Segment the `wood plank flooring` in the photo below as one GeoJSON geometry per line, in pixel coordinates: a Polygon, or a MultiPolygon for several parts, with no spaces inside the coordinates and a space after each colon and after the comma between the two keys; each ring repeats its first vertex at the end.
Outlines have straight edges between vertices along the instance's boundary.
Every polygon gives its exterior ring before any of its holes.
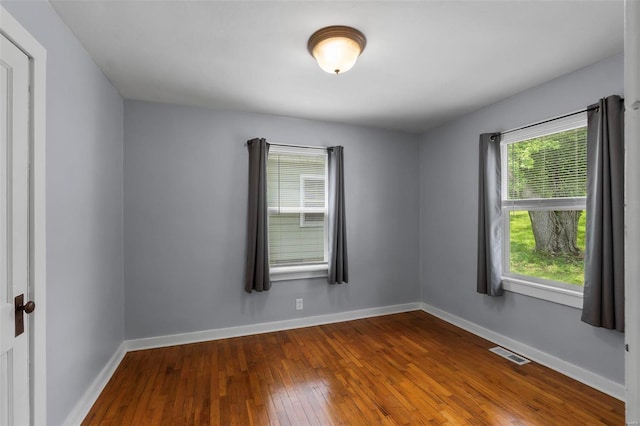
{"type": "Polygon", "coordinates": [[[84,421],[84,425],[401,425],[624,425],[624,403],[535,363],[518,366],[488,351],[493,344],[421,311],[398,314],[294,330],[128,353],[84,421]]]}

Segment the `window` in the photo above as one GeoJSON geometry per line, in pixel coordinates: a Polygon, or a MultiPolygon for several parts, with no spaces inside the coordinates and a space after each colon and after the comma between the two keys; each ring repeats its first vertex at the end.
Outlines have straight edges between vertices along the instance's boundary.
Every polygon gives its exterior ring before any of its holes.
{"type": "Polygon", "coordinates": [[[313,276],[326,276],[327,264],[327,155],[326,149],[300,148],[271,145],[269,151],[267,162],[267,193],[269,220],[268,228],[270,265],[272,274],[272,280],[299,278],[313,276]]]}
{"type": "Polygon", "coordinates": [[[586,112],[503,135],[501,146],[502,179],[503,255],[503,282],[506,290],[512,290],[574,306],[581,306],[581,296],[584,277],[584,258],[586,211],[586,112]]]}
{"type": "MultiPolygon", "coordinates": [[[[300,176],[300,205],[304,208],[321,208],[324,210],[326,196],[325,191],[325,182],[326,180],[324,175],[309,175],[305,174],[300,176]]],[[[325,216],[324,212],[306,212],[300,214],[300,227],[320,227],[324,226],[325,216]]]]}

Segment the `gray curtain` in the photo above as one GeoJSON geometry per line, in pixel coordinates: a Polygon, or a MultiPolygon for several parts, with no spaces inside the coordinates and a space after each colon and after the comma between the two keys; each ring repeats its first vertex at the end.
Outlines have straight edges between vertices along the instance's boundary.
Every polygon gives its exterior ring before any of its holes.
{"type": "Polygon", "coordinates": [[[624,332],[624,144],[623,103],[618,95],[599,100],[598,106],[591,106],[588,115],[587,142],[587,202],[584,298],[583,302],[582,321],[595,326],[624,332]]]}
{"type": "Polygon", "coordinates": [[[245,291],[249,292],[256,291],[265,291],[271,288],[269,265],[267,196],[266,192],[267,184],[267,178],[266,169],[267,163],[268,145],[265,139],[253,139],[247,142],[249,153],[249,189],[248,212],[247,243],[247,253],[245,275],[245,291]]]}
{"type": "Polygon", "coordinates": [[[345,199],[344,188],[343,146],[328,147],[329,210],[329,235],[329,249],[328,282],[332,284],[348,282],[348,263],[346,233],[345,199]]]}
{"type": "Polygon", "coordinates": [[[479,179],[478,240],[477,280],[477,292],[491,296],[501,296],[503,292],[501,277],[502,273],[502,267],[501,182],[500,134],[480,134],[479,179]]]}

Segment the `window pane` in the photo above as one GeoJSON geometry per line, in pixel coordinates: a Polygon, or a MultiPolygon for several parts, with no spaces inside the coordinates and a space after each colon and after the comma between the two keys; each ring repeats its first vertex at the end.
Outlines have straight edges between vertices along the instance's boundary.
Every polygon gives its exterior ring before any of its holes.
{"type": "Polygon", "coordinates": [[[312,201],[320,201],[319,207],[324,208],[324,179],[326,164],[326,155],[315,155],[287,154],[278,152],[276,153],[269,153],[267,167],[268,187],[267,192],[268,206],[272,208],[289,209],[301,207],[301,201],[308,197],[312,201]],[[318,193],[321,187],[321,196],[318,200],[318,193]]]}
{"type": "Polygon", "coordinates": [[[508,182],[507,195],[509,200],[527,199],[542,199],[586,196],[586,126],[575,129],[564,131],[541,137],[514,143],[507,145],[507,178],[508,182]]]}
{"type": "Polygon", "coordinates": [[[301,221],[300,226],[307,227],[324,227],[325,215],[324,213],[303,213],[299,215],[301,221]]]}
{"type": "Polygon", "coordinates": [[[514,274],[529,276],[571,284],[582,286],[584,281],[584,259],[586,210],[560,211],[543,210],[539,211],[509,211],[510,257],[510,272],[514,274]]]}
{"type": "Polygon", "coordinates": [[[324,263],[324,213],[320,226],[301,226],[300,221],[300,215],[295,213],[287,214],[272,214],[269,218],[269,238],[270,264],[276,266],[318,263],[324,263]]]}
{"type": "Polygon", "coordinates": [[[301,180],[303,191],[303,207],[324,207],[325,201],[325,183],[324,176],[314,176],[302,175],[301,180]]]}

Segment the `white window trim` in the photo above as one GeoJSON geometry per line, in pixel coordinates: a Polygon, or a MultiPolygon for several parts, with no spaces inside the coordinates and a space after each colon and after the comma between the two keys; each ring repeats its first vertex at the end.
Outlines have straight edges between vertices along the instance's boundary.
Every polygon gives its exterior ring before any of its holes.
{"type": "Polygon", "coordinates": [[[517,278],[514,276],[502,276],[503,290],[525,295],[580,309],[583,307],[583,291],[573,290],[561,287],[555,284],[544,284],[540,282],[531,281],[529,277],[525,278],[517,278]]]}
{"type": "Polygon", "coordinates": [[[328,263],[323,263],[321,264],[302,265],[270,267],[270,277],[272,282],[279,281],[293,280],[313,278],[320,278],[328,276],[328,263]]]}
{"type": "Polygon", "coordinates": [[[317,207],[319,208],[314,207],[310,207],[306,208],[302,207],[268,207],[268,212],[271,214],[277,213],[288,214],[316,213],[326,213],[326,208],[317,207]]]}
{"type": "MultiPolygon", "coordinates": [[[[272,282],[316,278],[324,278],[328,277],[328,261],[323,263],[280,266],[270,266],[270,278],[272,282]]],[[[268,208],[268,212],[289,213],[298,213],[302,215],[304,213],[325,213],[324,240],[324,259],[328,260],[328,187],[326,183],[328,179],[328,160],[325,163],[325,176],[311,176],[314,177],[320,177],[325,180],[325,208],[306,207],[296,208],[268,208]]],[[[269,148],[270,153],[278,153],[304,155],[316,155],[320,152],[327,156],[327,148],[321,147],[292,146],[288,145],[271,145],[269,148]]]]}
{"type": "MultiPolygon", "coordinates": [[[[586,202],[583,197],[548,200],[502,200],[502,208],[503,216],[502,225],[504,239],[502,264],[504,272],[501,278],[504,290],[580,309],[583,305],[583,287],[573,285],[535,277],[518,275],[508,272],[510,262],[509,227],[508,212],[512,210],[542,210],[552,208],[556,210],[586,210],[586,202]]],[[[501,137],[501,158],[506,158],[507,145],[525,140],[586,126],[587,122],[587,114],[584,112],[508,133],[501,137]]],[[[506,179],[502,179],[502,194],[506,194],[507,188],[506,179]]]]}

